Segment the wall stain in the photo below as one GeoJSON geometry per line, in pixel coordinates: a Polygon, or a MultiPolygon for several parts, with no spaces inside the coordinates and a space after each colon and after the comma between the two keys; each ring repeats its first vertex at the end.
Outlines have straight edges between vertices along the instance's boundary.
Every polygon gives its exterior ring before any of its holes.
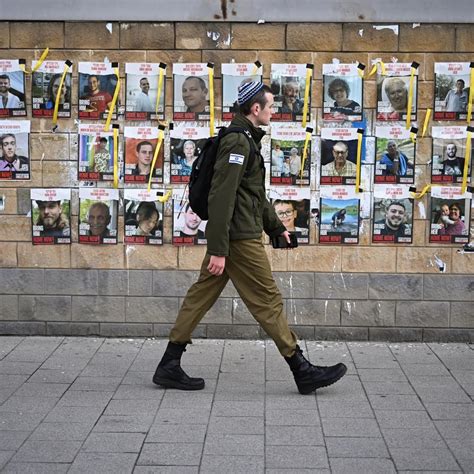
{"type": "Polygon", "coordinates": [[[221,6],[222,16],[225,21],[227,18],[227,0],[221,0],[221,6]]]}

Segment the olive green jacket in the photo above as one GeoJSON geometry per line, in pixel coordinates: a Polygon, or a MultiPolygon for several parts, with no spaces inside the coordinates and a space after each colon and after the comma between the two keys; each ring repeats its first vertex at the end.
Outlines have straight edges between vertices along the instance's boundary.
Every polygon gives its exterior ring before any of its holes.
{"type": "Polygon", "coordinates": [[[219,256],[229,256],[229,241],[233,240],[254,239],[260,238],[264,230],[270,237],[279,235],[286,230],[267,199],[265,189],[265,170],[261,153],[261,139],[265,135],[264,131],[256,127],[243,115],[237,114],[230,126],[248,129],[255,143],[256,155],[250,169],[246,172],[250,151],[249,139],[243,133],[232,133],[223,137],[219,145],[208,202],[209,219],[206,228],[207,250],[210,255],[219,256]]]}

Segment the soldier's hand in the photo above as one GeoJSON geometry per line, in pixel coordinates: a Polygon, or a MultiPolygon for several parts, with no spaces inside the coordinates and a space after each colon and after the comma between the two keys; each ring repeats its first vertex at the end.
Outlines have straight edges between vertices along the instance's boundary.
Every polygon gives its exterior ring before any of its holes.
{"type": "Polygon", "coordinates": [[[284,237],[285,237],[286,240],[288,244],[291,244],[291,241],[289,232],[286,230],[281,234],[280,235],[284,237]]]}
{"type": "Polygon", "coordinates": [[[208,271],[213,275],[216,276],[220,276],[224,272],[225,266],[225,257],[223,256],[211,256],[210,261],[207,267],[208,271]]]}

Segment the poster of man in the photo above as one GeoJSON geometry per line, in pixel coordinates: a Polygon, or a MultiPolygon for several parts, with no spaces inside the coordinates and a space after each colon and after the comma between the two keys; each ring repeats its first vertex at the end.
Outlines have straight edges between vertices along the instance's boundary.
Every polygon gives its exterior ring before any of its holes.
{"type": "MultiPolygon", "coordinates": [[[[125,120],[164,120],[165,116],[165,96],[166,75],[164,72],[158,105],[157,100],[160,70],[160,63],[126,63],[125,67],[126,79],[125,120]]],[[[165,65],[161,64],[162,70],[166,70],[165,65]]]]}
{"type": "Polygon", "coordinates": [[[321,176],[320,181],[321,185],[340,184],[338,185],[355,184],[357,168],[357,129],[353,128],[321,128],[321,176]]]}
{"type": "MultiPolygon", "coordinates": [[[[386,75],[377,74],[377,112],[376,119],[382,121],[404,121],[407,117],[407,112],[409,92],[409,87],[411,71],[411,63],[385,63],[386,75]]],[[[411,121],[416,120],[417,114],[417,89],[418,69],[416,72],[413,83],[413,88],[411,112],[411,121]]]]}
{"type": "Polygon", "coordinates": [[[187,200],[179,199],[173,199],[173,226],[172,241],[173,245],[206,245],[207,241],[205,235],[205,228],[208,221],[203,221],[198,215],[194,213],[187,200]]]}
{"type": "Polygon", "coordinates": [[[78,180],[95,181],[112,181],[114,174],[114,136],[112,131],[106,132],[103,131],[104,127],[98,124],[79,124],[78,128],[79,134],[79,153],[78,176],[78,180]]]}
{"type": "Polygon", "coordinates": [[[362,120],[363,89],[363,82],[358,71],[357,64],[323,64],[323,87],[324,91],[323,102],[323,120],[342,121],[347,120],[354,121],[358,121],[362,120]]]}
{"type": "MultiPolygon", "coordinates": [[[[108,113],[111,106],[117,82],[117,78],[111,63],[99,62],[79,62],[78,68],[79,76],[79,119],[107,119],[108,113]]],[[[115,109],[112,118],[116,119],[116,111],[115,109]]]]}
{"type": "Polygon", "coordinates": [[[469,100],[470,80],[470,63],[466,62],[450,63],[445,62],[441,63],[435,63],[434,68],[435,72],[434,111],[434,120],[466,120],[469,100]]]}
{"type": "Polygon", "coordinates": [[[222,82],[223,86],[222,101],[222,121],[231,121],[238,109],[237,100],[238,87],[247,82],[262,82],[262,67],[253,63],[226,63],[222,65],[222,82]]]}
{"type": "Polygon", "coordinates": [[[170,132],[170,183],[188,183],[190,176],[193,164],[200,152],[210,134],[210,127],[193,127],[182,124],[174,127],[170,132]]]}
{"type": "Polygon", "coordinates": [[[467,192],[461,195],[461,187],[433,186],[431,190],[430,234],[429,239],[429,243],[450,244],[463,244],[469,242],[469,229],[472,194],[467,192]]]}
{"type": "Polygon", "coordinates": [[[377,185],[374,190],[373,211],[372,219],[373,223],[372,243],[412,243],[413,221],[413,200],[410,196],[409,186],[403,185],[377,185]]]}
{"type": "MultiPolygon", "coordinates": [[[[65,75],[59,96],[58,95],[65,65],[64,61],[44,61],[41,65],[32,75],[32,113],[33,117],[53,117],[56,101],[58,98],[58,118],[67,118],[71,117],[71,95],[72,73],[71,67],[65,75]]],[[[32,61],[32,68],[36,67],[37,61],[32,61]]]]}
{"type": "Polygon", "coordinates": [[[20,121],[2,120],[0,123],[0,180],[30,180],[30,161],[29,144],[30,122],[25,120],[20,121]]]}
{"type": "Polygon", "coordinates": [[[119,193],[118,189],[86,188],[79,188],[79,243],[94,244],[117,244],[118,214],[118,207],[119,193]]]}
{"type": "MultiPolygon", "coordinates": [[[[272,121],[301,122],[303,118],[303,113],[305,96],[307,64],[272,64],[271,69],[271,88],[275,98],[274,107],[274,112],[272,116],[272,121]]],[[[310,85],[308,99],[307,120],[310,120],[311,102],[311,83],[310,85]]]]}
{"type": "Polygon", "coordinates": [[[410,137],[410,131],[403,126],[393,126],[391,127],[376,127],[376,157],[374,179],[374,183],[394,183],[413,184],[415,177],[414,173],[416,148],[410,137]]]}
{"type": "Polygon", "coordinates": [[[297,185],[303,185],[308,186],[310,182],[311,158],[312,152],[311,141],[308,142],[306,152],[306,158],[303,162],[306,131],[303,129],[290,128],[281,126],[273,126],[271,132],[271,165],[270,184],[297,185]]]}
{"type": "Polygon", "coordinates": [[[324,244],[357,244],[359,240],[359,226],[360,200],[356,195],[353,186],[335,186],[331,187],[321,187],[320,194],[320,214],[319,243],[324,244]]]}
{"type": "Polygon", "coordinates": [[[275,187],[270,189],[269,195],[276,214],[287,230],[291,233],[295,233],[297,238],[298,244],[309,244],[310,240],[310,190],[302,188],[285,188],[275,187]]]}
{"type": "Polygon", "coordinates": [[[32,233],[32,241],[33,245],[70,244],[71,240],[70,215],[70,203],[71,193],[70,189],[30,189],[31,209],[32,233]]]}
{"type": "Polygon", "coordinates": [[[173,82],[174,86],[173,99],[173,120],[178,121],[206,121],[210,119],[209,88],[209,77],[207,63],[177,63],[173,65],[173,82]]]}
{"type": "MultiPolygon", "coordinates": [[[[158,139],[159,131],[157,127],[152,127],[145,126],[141,127],[124,127],[125,149],[124,174],[124,183],[148,183],[149,179],[155,151],[158,143],[158,139]]],[[[151,183],[163,183],[164,146],[162,144],[159,151],[152,176],[151,183]]]]}
{"type": "MultiPolygon", "coordinates": [[[[463,180],[465,161],[467,134],[466,127],[462,126],[434,127],[432,129],[433,144],[431,166],[431,182],[439,184],[446,183],[461,183],[463,180]]],[[[468,172],[467,177],[470,178],[471,167],[471,163],[468,163],[468,172]]],[[[474,140],[471,143],[471,150],[473,150],[474,140]]]]}
{"type": "Polygon", "coordinates": [[[158,201],[158,197],[164,195],[163,191],[152,190],[149,192],[144,189],[124,189],[124,217],[125,229],[124,244],[138,244],[163,245],[163,203],[158,201]]]}
{"type": "Polygon", "coordinates": [[[20,67],[19,60],[6,59],[4,60],[0,60],[0,118],[9,117],[23,117],[27,115],[26,107],[25,84],[25,73],[20,67]]]}

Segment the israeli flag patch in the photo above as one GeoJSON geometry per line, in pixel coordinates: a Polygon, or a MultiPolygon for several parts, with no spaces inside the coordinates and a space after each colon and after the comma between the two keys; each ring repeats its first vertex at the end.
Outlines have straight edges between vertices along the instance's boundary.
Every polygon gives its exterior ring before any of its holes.
{"type": "Polygon", "coordinates": [[[231,153],[229,157],[229,163],[234,164],[243,165],[244,161],[244,155],[236,154],[231,153]]]}

